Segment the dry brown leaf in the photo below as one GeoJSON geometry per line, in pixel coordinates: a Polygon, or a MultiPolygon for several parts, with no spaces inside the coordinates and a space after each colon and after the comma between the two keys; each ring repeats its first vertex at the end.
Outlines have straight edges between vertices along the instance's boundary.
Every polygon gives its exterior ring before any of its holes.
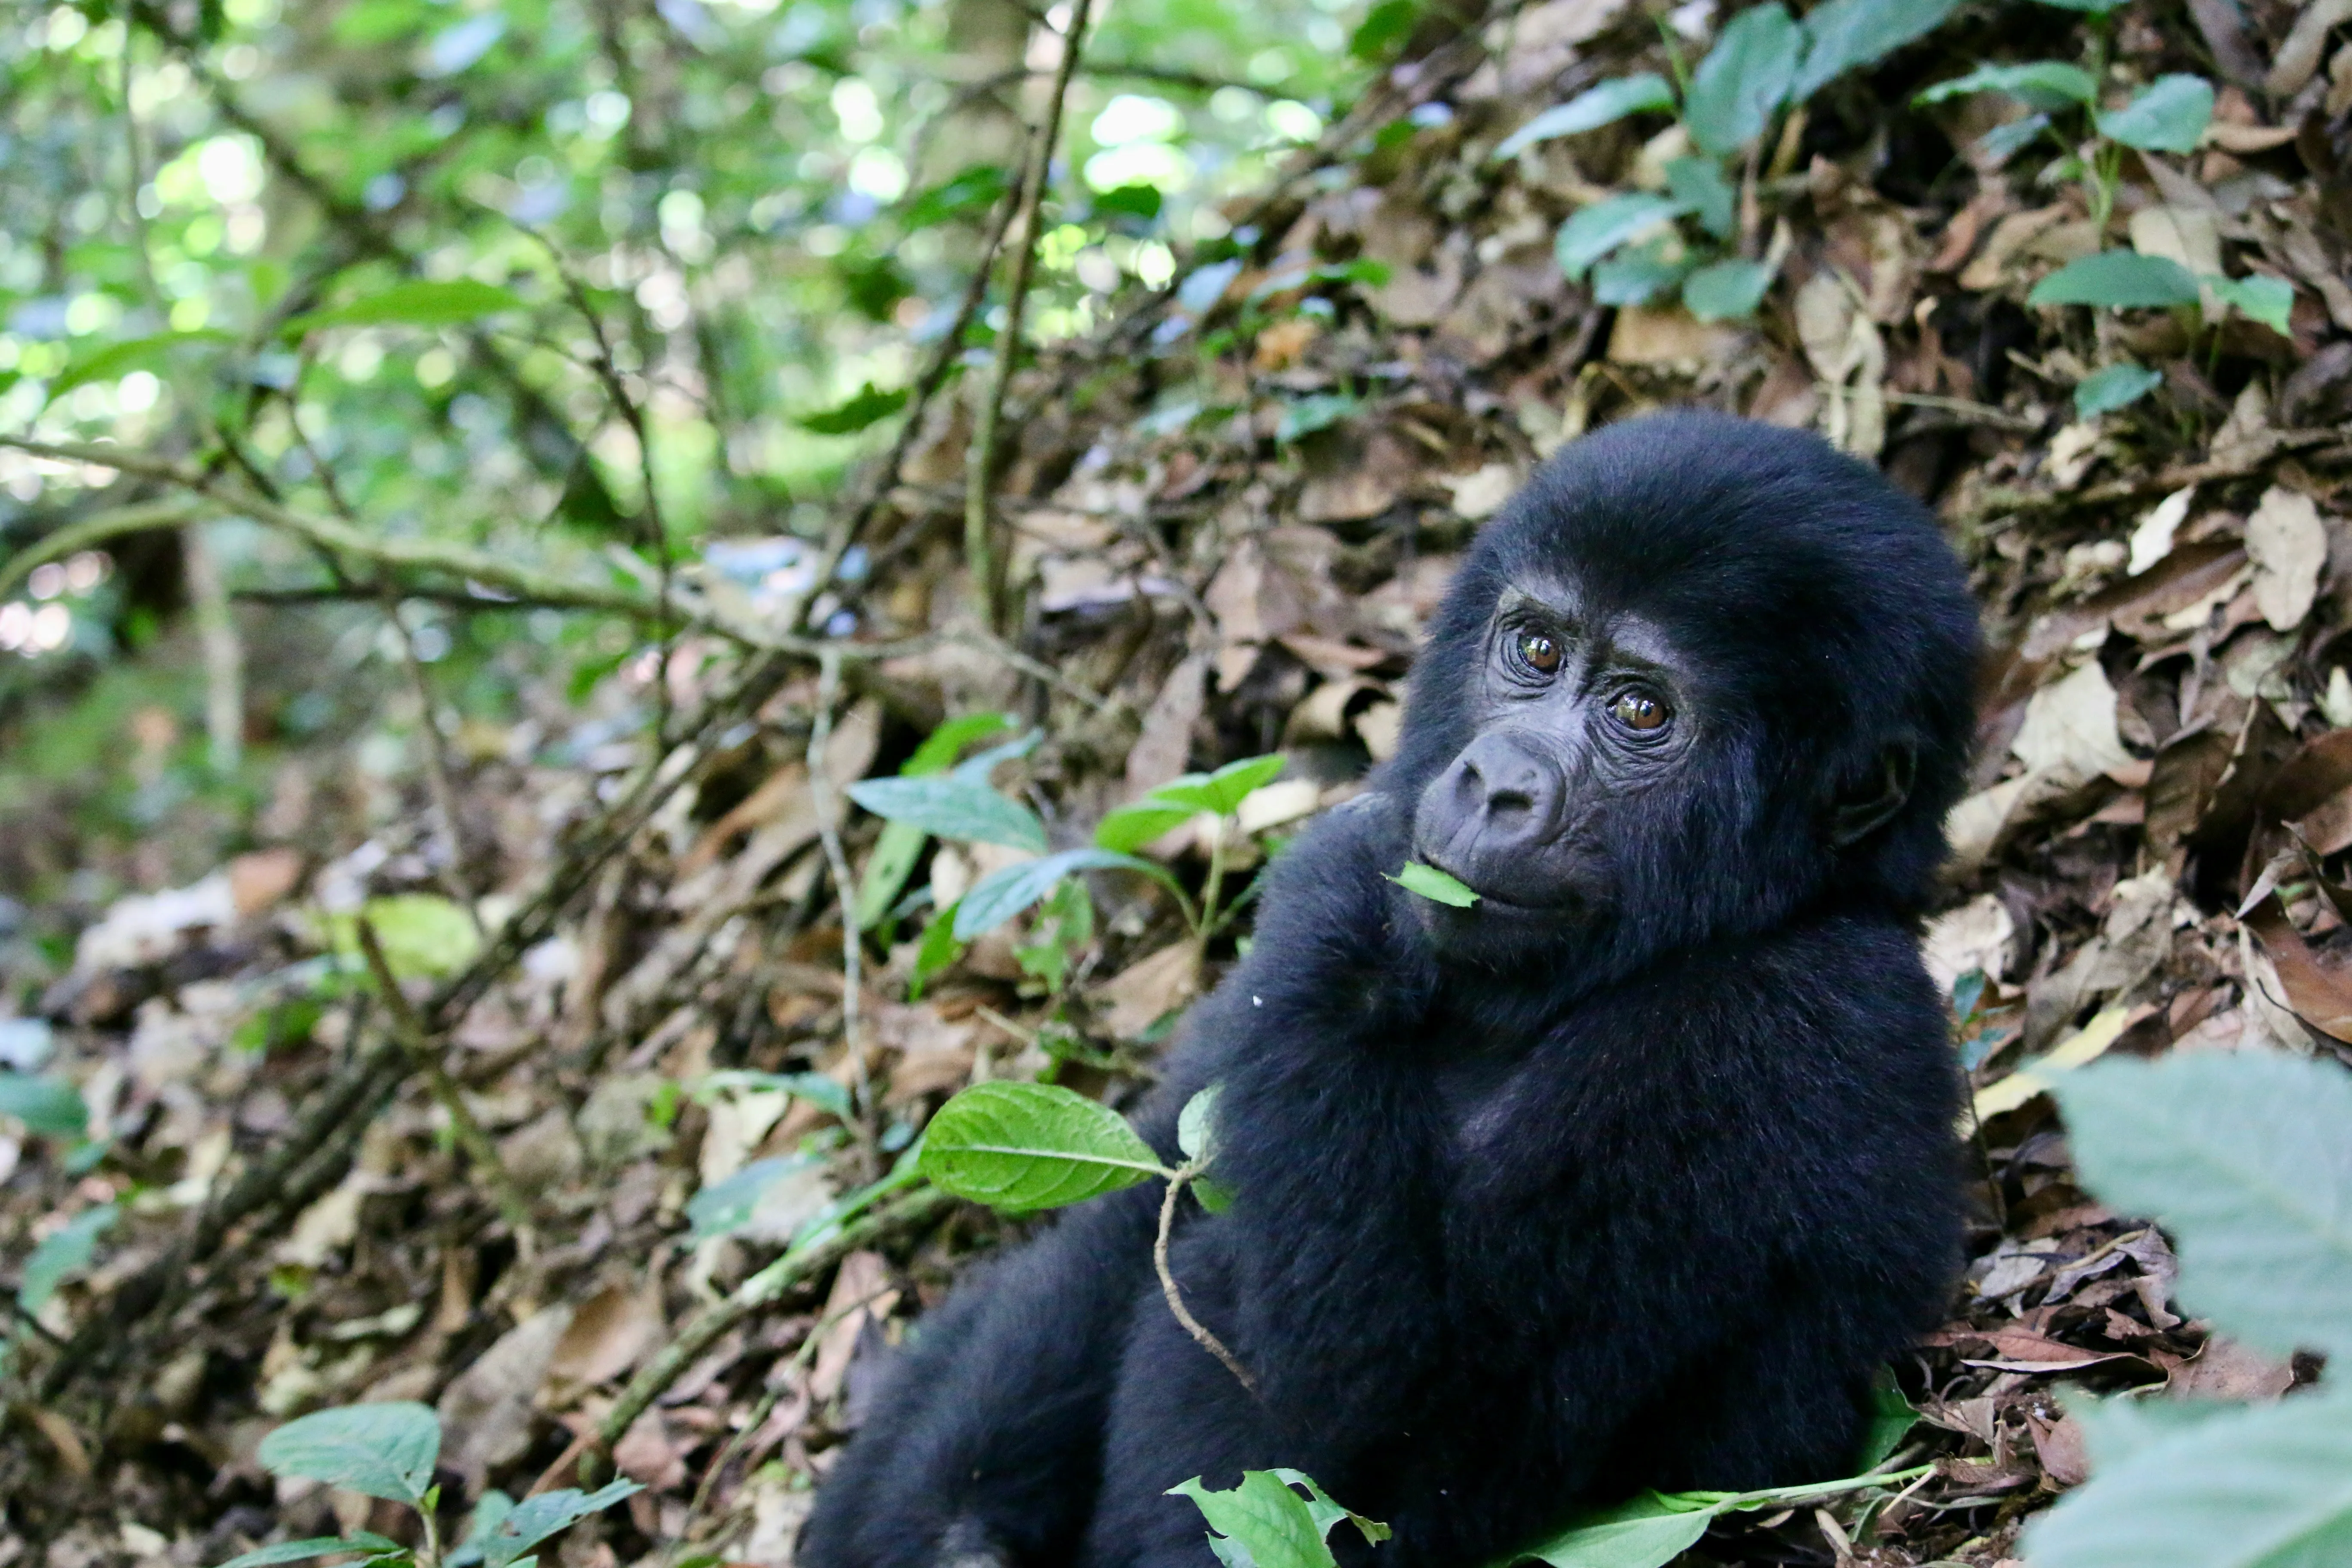
{"type": "Polygon", "coordinates": [[[824,1329],[809,1382],[813,1400],[824,1404],[839,1393],[862,1330],[868,1321],[881,1322],[898,1300],[898,1292],[888,1287],[888,1265],[878,1253],[861,1249],[842,1259],[819,1321],[830,1323],[824,1329]]]}
{"type": "Polygon", "coordinates": [[[558,1304],[544,1308],[507,1331],[444,1389],[436,1406],[445,1430],[441,1463],[466,1477],[469,1491],[478,1495],[489,1471],[520,1458],[528,1449],[535,1419],[533,1399],[545,1380],[555,1349],[568,1329],[572,1308],[558,1304]]]}
{"type": "Polygon", "coordinates": [[[1195,653],[1181,661],[1168,677],[1143,716],[1140,734],[1126,756],[1124,781],[1129,797],[1139,796],[1182,774],[1186,770],[1194,729],[1203,710],[1209,658],[1195,653]]]}
{"type": "Polygon", "coordinates": [[[2241,1403],[2277,1399],[2294,1385],[2294,1374],[2291,1362],[2274,1359],[2240,1342],[2216,1335],[2209,1339],[2200,1355],[2172,1372],[2166,1385],[2167,1393],[2177,1396],[2222,1400],[2241,1403]]]}
{"type": "Polygon", "coordinates": [[[232,899],[237,915],[248,918],[276,906],[299,886],[303,871],[302,855],[293,848],[280,847],[241,855],[229,861],[227,870],[232,899]]]}
{"type": "Polygon", "coordinates": [[[1741,332],[1721,323],[1701,323],[1681,308],[1643,307],[1621,308],[1611,334],[1606,356],[1612,363],[1694,371],[1713,361],[1728,358],[1741,342],[1741,332]]]}
{"type": "Polygon", "coordinates": [[[637,1418],[613,1447],[612,1458],[615,1471],[656,1491],[682,1487],[689,1476],[685,1456],[692,1439],[682,1442],[672,1437],[663,1412],[652,1408],[637,1418]]]}
{"type": "Polygon", "coordinates": [[[614,1286],[598,1292],[577,1308],[549,1358],[544,1390],[546,1404],[556,1408],[569,1406],[583,1392],[607,1382],[634,1366],[663,1334],[664,1321],[657,1288],[614,1286]]]}
{"type": "Polygon", "coordinates": [[[1200,958],[1197,943],[1181,940],[1129,966],[1116,977],[1094,990],[1095,1000],[1106,1006],[1100,1021],[1105,1030],[1117,1039],[1135,1039],[1164,1016],[1183,1006],[1199,993],[1200,958]]]}
{"type": "Polygon", "coordinates": [[[2254,566],[2252,591],[2263,617],[2274,630],[2285,633],[2300,626],[2315,600],[2320,574],[2327,557],[2327,535],[2312,498],[2274,485],[2266,490],[2245,526],[2245,548],[2254,566]]]}
{"type": "Polygon", "coordinates": [[[2298,1021],[2339,1041],[2352,1043],[2352,978],[2323,966],[2289,920],[2283,905],[2273,894],[2245,917],[2244,926],[2253,933],[2275,973],[2280,989],[2277,994],[2263,994],[2265,988],[2256,985],[2257,1000],[2285,1007],[2298,1021]]]}

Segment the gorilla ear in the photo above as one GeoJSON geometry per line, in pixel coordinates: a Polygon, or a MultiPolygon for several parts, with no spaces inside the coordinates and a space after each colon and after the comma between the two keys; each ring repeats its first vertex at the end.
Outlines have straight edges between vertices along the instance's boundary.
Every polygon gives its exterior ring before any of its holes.
{"type": "Polygon", "coordinates": [[[1916,757],[1915,744],[1907,741],[1890,743],[1881,751],[1874,775],[1838,795],[1830,813],[1829,836],[1832,847],[1842,849],[1862,840],[1891,818],[1907,800],[1915,783],[1916,757]]]}

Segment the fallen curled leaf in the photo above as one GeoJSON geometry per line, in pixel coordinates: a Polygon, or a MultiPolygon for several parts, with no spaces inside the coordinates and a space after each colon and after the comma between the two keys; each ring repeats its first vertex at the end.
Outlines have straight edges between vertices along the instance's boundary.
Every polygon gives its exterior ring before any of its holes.
{"type": "Polygon", "coordinates": [[[2315,597],[2320,573],[2327,555],[2327,535],[2314,501],[2310,497],[2274,485],[2266,491],[2246,524],[2246,551],[2255,568],[2252,588],[2257,606],[2274,631],[2291,631],[2302,623],[2315,597]]]}
{"type": "Polygon", "coordinates": [[[2273,964],[2285,995],[2276,999],[2305,1024],[2337,1040],[2352,1043],[2352,978],[2323,966],[2291,922],[2283,905],[2274,895],[2267,898],[2245,917],[2245,925],[2252,931],[2273,964]]]}

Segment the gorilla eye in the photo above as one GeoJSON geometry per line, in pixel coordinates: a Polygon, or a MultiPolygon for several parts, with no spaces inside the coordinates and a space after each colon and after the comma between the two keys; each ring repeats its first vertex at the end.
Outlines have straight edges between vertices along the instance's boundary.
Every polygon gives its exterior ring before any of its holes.
{"type": "Polygon", "coordinates": [[[1552,637],[1538,632],[1525,632],[1518,635],[1516,644],[1517,652],[1525,664],[1536,671],[1548,675],[1556,672],[1560,666],[1562,655],[1559,646],[1552,637]]]}
{"type": "Polygon", "coordinates": [[[1651,698],[1634,693],[1628,693],[1617,699],[1611,710],[1612,717],[1626,727],[1638,731],[1653,731],[1662,727],[1671,716],[1670,710],[1664,704],[1651,698]]]}

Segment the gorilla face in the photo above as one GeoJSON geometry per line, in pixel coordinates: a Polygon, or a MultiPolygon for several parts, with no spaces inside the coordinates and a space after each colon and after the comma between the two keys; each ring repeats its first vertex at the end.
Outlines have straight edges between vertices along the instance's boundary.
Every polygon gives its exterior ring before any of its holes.
{"type": "Polygon", "coordinates": [[[1481,896],[1470,911],[1415,900],[1425,927],[1451,946],[1474,945],[1497,956],[1601,918],[1617,901],[1622,880],[1621,838],[1639,822],[1662,828],[1693,792],[1707,725],[1699,675],[1661,626],[1636,614],[1601,612],[1568,582],[1540,581],[1507,585],[1497,597],[1486,629],[1482,664],[1463,694],[1471,739],[1419,794],[1412,826],[1415,857],[1454,876],[1481,896]]]}

